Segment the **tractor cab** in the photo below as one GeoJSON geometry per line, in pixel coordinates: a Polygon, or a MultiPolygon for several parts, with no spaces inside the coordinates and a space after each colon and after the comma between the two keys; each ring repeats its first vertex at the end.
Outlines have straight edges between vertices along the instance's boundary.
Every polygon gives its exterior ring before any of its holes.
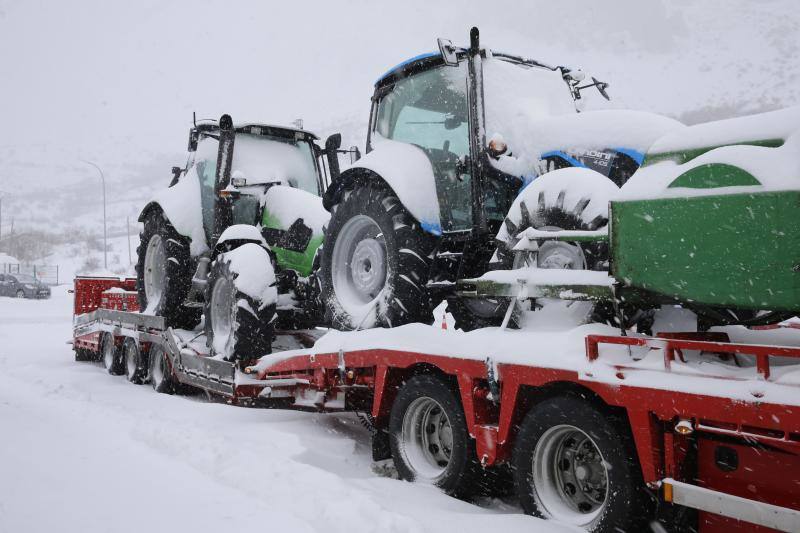
{"type": "MultiPolygon", "coordinates": [[[[477,28],[472,30],[470,49],[458,48],[440,39],[440,53],[428,53],[410,59],[391,69],[376,82],[367,145],[368,153],[387,140],[410,144],[422,150],[432,166],[439,209],[440,230],[442,234],[464,233],[495,234],[520,188],[531,179],[530,170],[498,161],[509,149],[504,137],[513,138],[520,121],[527,121],[531,115],[544,116],[576,113],[575,99],[580,93],[570,70],[479,48],[477,28]]],[[[520,135],[519,143],[530,143],[529,137],[520,135]]]]}
{"type": "Polygon", "coordinates": [[[257,225],[260,215],[260,199],[267,188],[277,185],[285,186],[304,191],[316,197],[320,196],[328,181],[327,166],[323,160],[324,150],[314,142],[319,138],[312,133],[299,129],[261,124],[234,125],[232,129],[223,131],[217,122],[196,125],[190,131],[188,172],[193,166],[200,184],[203,224],[207,240],[212,243],[230,224],[257,225]],[[221,224],[216,224],[215,210],[220,202],[229,204],[230,214],[222,217],[221,224]],[[223,153],[223,164],[218,160],[223,153]]]}

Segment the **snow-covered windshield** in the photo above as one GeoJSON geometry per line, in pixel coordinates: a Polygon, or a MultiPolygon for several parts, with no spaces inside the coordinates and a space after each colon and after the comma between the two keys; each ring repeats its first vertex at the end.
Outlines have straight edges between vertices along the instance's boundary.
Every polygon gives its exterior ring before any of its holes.
{"type": "Polygon", "coordinates": [[[19,282],[24,283],[35,283],[36,279],[32,276],[25,274],[15,274],[13,275],[19,282]]]}
{"type": "Polygon", "coordinates": [[[246,179],[248,184],[280,182],[305,190],[315,195],[319,194],[314,156],[310,143],[306,140],[264,135],[239,134],[235,138],[231,176],[246,179]]]}
{"type": "Polygon", "coordinates": [[[484,95],[487,139],[498,134],[503,137],[511,152],[519,154],[535,143],[537,132],[534,126],[537,120],[557,115],[574,114],[576,110],[569,88],[563,79],[560,72],[538,67],[531,67],[491,57],[483,61],[484,95]]]}

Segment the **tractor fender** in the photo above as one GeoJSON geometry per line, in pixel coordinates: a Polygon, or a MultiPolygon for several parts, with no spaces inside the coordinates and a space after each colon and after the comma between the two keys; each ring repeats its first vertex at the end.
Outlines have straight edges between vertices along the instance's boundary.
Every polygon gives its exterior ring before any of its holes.
{"type": "Polygon", "coordinates": [[[441,236],[440,211],[433,168],[423,150],[413,145],[385,139],[380,139],[371,151],[342,173],[338,179],[330,186],[323,199],[323,206],[329,210],[340,201],[344,191],[354,187],[361,180],[380,179],[390,187],[403,205],[420,224],[425,231],[436,236],[441,236]]]}
{"type": "Polygon", "coordinates": [[[269,250],[269,246],[260,231],[258,227],[246,224],[236,224],[230,226],[224,230],[215,244],[214,249],[213,257],[229,248],[235,248],[246,243],[253,243],[269,250]]]}
{"type": "Polygon", "coordinates": [[[190,253],[192,257],[196,257],[208,251],[202,216],[202,211],[199,179],[193,167],[175,185],[157,192],[145,206],[138,220],[142,223],[153,209],[160,209],[164,216],[172,225],[178,233],[190,240],[190,253]]]}

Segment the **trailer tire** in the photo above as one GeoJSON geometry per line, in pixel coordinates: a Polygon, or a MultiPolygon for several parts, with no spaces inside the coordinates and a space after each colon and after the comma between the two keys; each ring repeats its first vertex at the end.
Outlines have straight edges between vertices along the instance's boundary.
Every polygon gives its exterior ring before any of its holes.
{"type": "Polygon", "coordinates": [[[204,308],[205,321],[204,326],[208,345],[214,355],[221,355],[228,361],[248,361],[271,353],[276,309],[277,290],[275,286],[274,268],[269,253],[262,247],[254,243],[248,243],[223,254],[219,254],[212,264],[207,283],[204,308]],[[241,261],[236,259],[240,253],[248,256],[247,269],[261,269],[266,271],[264,276],[257,276],[261,285],[254,289],[263,295],[260,300],[242,291],[237,285],[237,281],[245,272],[241,261]]]}
{"type": "Polygon", "coordinates": [[[406,382],[399,392],[392,406],[389,422],[390,445],[393,460],[400,477],[405,480],[433,484],[448,494],[459,497],[468,497],[475,488],[471,482],[481,469],[477,461],[474,441],[467,432],[466,419],[460,401],[447,384],[437,377],[429,375],[417,375],[406,382]]]}
{"type": "Polygon", "coordinates": [[[97,360],[95,353],[89,350],[82,348],[74,348],[74,358],[76,362],[84,362],[97,360]]]}
{"type": "Polygon", "coordinates": [[[366,183],[360,183],[345,191],[340,202],[331,208],[331,218],[322,252],[320,279],[325,303],[328,308],[331,325],[338,329],[347,330],[380,326],[393,327],[414,322],[432,323],[433,318],[430,297],[426,289],[435,239],[426,233],[389,187],[374,180],[366,183]]]}
{"type": "Polygon", "coordinates": [[[147,361],[144,357],[136,340],[128,336],[123,343],[121,350],[125,368],[125,374],[128,381],[134,384],[143,384],[146,378],[148,371],[147,361]]]}
{"type": "Polygon", "coordinates": [[[160,209],[150,209],[144,220],[144,228],[140,235],[140,244],[137,249],[136,284],[140,309],[146,310],[152,314],[164,317],[168,326],[185,329],[193,329],[200,322],[201,309],[185,306],[184,303],[191,288],[194,262],[191,257],[189,239],[179,234],[160,209]],[[148,289],[158,294],[150,295],[158,300],[153,303],[147,293],[148,289]]]}
{"type": "Polygon", "coordinates": [[[114,338],[110,333],[103,333],[101,339],[101,349],[103,364],[109,374],[114,375],[119,375],[123,374],[124,370],[121,354],[119,348],[116,346],[114,338]]]}
{"type": "Polygon", "coordinates": [[[176,391],[176,382],[172,374],[171,366],[167,360],[167,356],[162,346],[155,344],[151,344],[149,355],[149,379],[154,390],[159,393],[172,394],[176,391]]]}
{"type": "Polygon", "coordinates": [[[632,532],[645,530],[650,502],[645,488],[634,445],[627,429],[620,418],[588,402],[572,396],[563,395],[543,400],[531,409],[521,425],[512,457],[512,464],[517,495],[525,512],[541,518],[554,519],[584,528],[593,533],[632,532]]]}

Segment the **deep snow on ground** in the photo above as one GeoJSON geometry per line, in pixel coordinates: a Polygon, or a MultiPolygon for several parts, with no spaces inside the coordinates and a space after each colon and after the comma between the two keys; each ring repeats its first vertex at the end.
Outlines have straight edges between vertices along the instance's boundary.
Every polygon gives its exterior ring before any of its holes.
{"type": "Polygon", "coordinates": [[[70,531],[101,532],[181,531],[206,532],[255,530],[356,532],[485,531],[563,532],[573,529],[525,516],[513,504],[486,500],[478,506],[448,497],[432,487],[401,482],[373,469],[368,433],[351,414],[338,416],[236,407],[208,402],[203,395],[175,396],[157,394],[148,386],[134,386],[121,377],[110,377],[98,363],[75,363],[67,341],[71,334],[71,297],[64,286],[56,287],[52,301],[30,301],[0,297],[0,533],[70,531]]]}

